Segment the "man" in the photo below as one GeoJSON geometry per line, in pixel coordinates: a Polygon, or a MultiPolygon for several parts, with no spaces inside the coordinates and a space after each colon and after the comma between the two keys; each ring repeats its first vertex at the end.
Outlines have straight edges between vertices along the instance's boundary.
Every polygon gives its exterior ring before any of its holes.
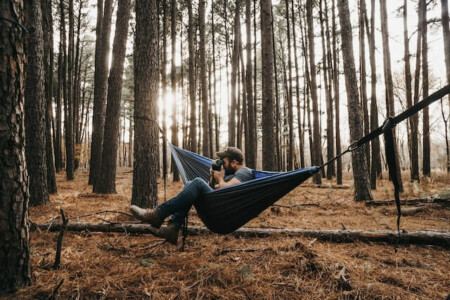
{"type": "Polygon", "coordinates": [[[216,154],[222,160],[221,171],[217,171],[210,169],[210,177],[209,184],[199,177],[187,183],[183,189],[178,195],[153,209],[143,209],[133,205],[130,208],[133,215],[141,221],[149,223],[154,227],[160,229],[154,233],[160,237],[164,238],[169,242],[176,245],[177,243],[179,231],[189,211],[194,203],[203,195],[213,190],[237,184],[254,179],[252,170],[245,166],[243,162],[244,158],[242,151],[235,147],[229,147],[224,151],[216,154]],[[165,219],[172,214],[172,216],[167,227],[160,228],[165,219]]]}

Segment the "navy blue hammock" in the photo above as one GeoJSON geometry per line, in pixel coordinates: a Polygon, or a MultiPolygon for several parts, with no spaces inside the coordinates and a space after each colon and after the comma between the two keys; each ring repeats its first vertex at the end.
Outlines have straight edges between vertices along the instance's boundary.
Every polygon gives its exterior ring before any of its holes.
{"type": "MultiPolygon", "coordinates": [[[[259,171],[253,170],[255,179],[250,181],[212,191],[207,193],[197,201],[194,205],[200,218],[208,229],[216,233],[223,234],[231,233],[247,223],[303,182],[319,171],[320,167],[310,167],[288,172],[275,172],[259,171]]],[[[191,181],[196,178],[201,178],[208,182],[210,175],[209,170],[212,163],[212,159],[200,155],[169,144],[173,159],[184,183],[191,181]]]]}
{"type": "MultiPolygon", "coordinates": [[[[296,187],[316,173],[322,168],[346,153],[354,151],[364,144],[383,134],[385,138],[385,150],[386,158],[389,168],[389,175],[394,185],[394,192],[397,209],[397,229],[400,234],[400,221],[401,213],[399,191],[399,181],[400,175],[396,171],[396,165],[394,141],[392,130],[397,124],[450,93],[450,85],[447,85],[395,117],[390,117],[379,127],[349,146],[347,150],[338,155],[319,167],[316,166],[287,172],[279,172],[253,171],[255,179],[250,181],[212,191],[206,194],[194,204],[199,216],[208,229],[216,233],[225,234],[232,232],[239,228],[258,215],[296,187]]],[[[199,177],[207,181],[209,180],[209,170],[211,166],[212,160],[192,152],[170,145],[172,156],[183,180],[185,183],[199,177]]]]}

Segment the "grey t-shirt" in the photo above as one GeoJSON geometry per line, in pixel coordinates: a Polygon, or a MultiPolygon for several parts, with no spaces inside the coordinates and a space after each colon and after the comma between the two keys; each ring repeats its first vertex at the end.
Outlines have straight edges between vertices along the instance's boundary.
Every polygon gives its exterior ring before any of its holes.
{"type": "Polygon", "coordinates": [[[243,167],[241,168],[233,174],[225,176],[224,181],[227,182],[234,178],[238,179],[241,182],[249,181],[254,179],[254,177],[253,173],[251,169],[247,167],[243,167]]]}

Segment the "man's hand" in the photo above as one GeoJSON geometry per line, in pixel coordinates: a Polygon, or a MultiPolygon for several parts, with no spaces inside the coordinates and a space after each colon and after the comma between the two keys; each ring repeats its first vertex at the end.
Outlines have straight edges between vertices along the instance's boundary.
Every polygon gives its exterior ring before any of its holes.
{"type": "Polygon", "coordinates": [[[213,172],[213,176],[216,182],[220,184],[220,182],[224,181],[224,179],[223,164],[221,167],[221,171],[217,171],[211,170],[213,172]]]}

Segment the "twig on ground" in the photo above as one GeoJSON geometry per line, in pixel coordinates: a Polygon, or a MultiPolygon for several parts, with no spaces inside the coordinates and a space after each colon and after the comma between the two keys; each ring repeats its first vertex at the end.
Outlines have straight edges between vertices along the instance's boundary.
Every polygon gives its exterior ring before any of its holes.
{"type": "Polygon", "coordinates": [[[61,207],[60,211],[62,220],[62,225],[59,236],[58,235],[57,247],[55,257],[55,261],[53,267],[54,269],[58,269],[60,265],[61,253],[62,244],[64,233],[66,230],[68,222],[68,219],[65,217],[63,209],[61,207]]]}
{"type": "Polygon", "coordinates": [[[64,279],[61,279],[61,280],[58,284],[54,289],[52,293],[49,297],[49,298],[47,299],[52,300],[56,299],[56,296],[57,292],[63,283],[64,281],[64,279]]]}
{"type": "Polygon", "coordinates": [[[130,213],[128,213],[119,211],[111,210],[102,210],[97,212],[86,214],[74,217],[72,218],[77,219],[90,216],[106,213],[114,213],[121,214],[133,217],[132,216],[130,213]]]}
{"type": "Polygon", "coordinates": [[[251,248],[249,249],[223,249],[218,251],[216,255],[217,256],[218,256],[232,252],[250,252],[263,251],[270,250],[267,248],[261,249],[257,249],[251,248]]]}
{"type": "MultiPolygon", "coordinates": [[[[424,199],[419,199],[401,200],[400,203],[402,205],[409,205],[428,204],[438,204],[444,206],[450,206],[450,198],[426,198],[424,199]]],[[[367,206],[376,206],[393,205],[395,204],[395,200],[373,200],[369,201],[366,201],[365,204],[367,206]]]]}
{"type": "Polygon", "coordinates": [[[315,203],[306,203],[302,204],[286,205],[275,204],[271,205],[275,207],[290,208],[290,209],[292,208],[306,206],[313,206],[320,207],[320,205],[315,203]]]}

